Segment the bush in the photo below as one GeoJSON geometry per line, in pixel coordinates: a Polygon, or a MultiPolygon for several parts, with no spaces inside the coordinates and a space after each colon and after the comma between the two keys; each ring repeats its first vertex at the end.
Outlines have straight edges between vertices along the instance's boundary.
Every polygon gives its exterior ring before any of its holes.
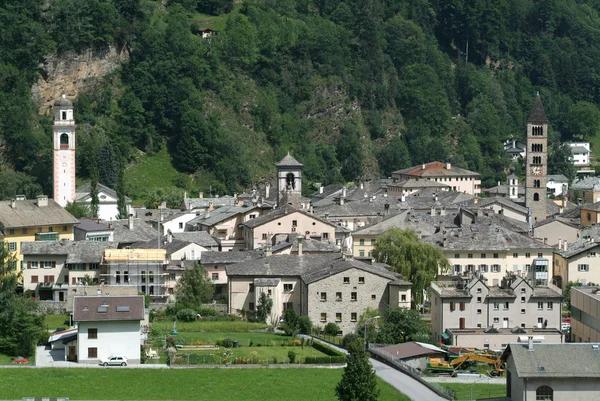
{"type": "Polygon", "coordinates": [[[315,341],[312,345],[312,347],[321,352],[329,356],[343,356],[345,355],[328,346],[322,343],[318,342],[315,341]]]}
{"type": "Polygon", "coordinates": [[[302,316],[298,318],[298,322],[299,330],[301,334],[310,334],[312,329],[312,322],[308,316],[302,316]]]}
{"type": "Polygon", "coordinates": [[[177,312],[176,316],[178,321],[187,322],[191,322],[196,320],[196,314],[194,310],[190,309],[182,309],[177,312]]]}
{"type": "Polygon", "coordinates": [[[291,349],[288,353],[288,357],[290,361],[291,364],[295,363],[296,355],[296,353],[292,350],[291,349]]]}
{"type": "Polygon", "coordinates": [[[356,340],[360,340],[363,338],[357,334],[353,333],[351,333],[344,336],[342,342],[342,347],[346,349],[348,349],[349,344],[353,341],[356,340]]]}
{"type": "Polygon", "coordinates": [[[328,322],[324,329],[325,334],[332,336],[337,336],[337,335],[340,330],[339,326],[336,324],[332,322],[329,323],[328,322]]]}
{"type": "Polygon", "coordinates": [[[200,308],[196,311],[204,318],[204,317],[213,316],[217,316],[221,315],[220,311],[215,308],[213,308],[207,307],[209,308],[200,308]]]}
{"type": "Polygon", "coordinates": [[[223,346],[227,348],[232,348],[233,346],[233,341],[230,337],[223,339],[223,346]]]}

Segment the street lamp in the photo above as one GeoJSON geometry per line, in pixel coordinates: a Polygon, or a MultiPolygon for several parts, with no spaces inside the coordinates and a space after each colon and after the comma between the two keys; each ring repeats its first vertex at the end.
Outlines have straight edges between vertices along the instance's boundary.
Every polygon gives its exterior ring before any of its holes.
{"type": "Polygon", "coordinates": [[[367,338],[368,322],[371,320],[375,320],[380,318],[379,314],[378,316],[373,317],[366,319],[365,323],[364,338],[364,344],[366,350],[367,348],[367,338]]]}
{"type": "Polygon", "coordinates": [[[473,385],[479,381],[488,380],[488,385],[489,383],[490,377],[486,377],[478,379],[471,383],[470,390],[470,400],[473,400],[473,385]]]}

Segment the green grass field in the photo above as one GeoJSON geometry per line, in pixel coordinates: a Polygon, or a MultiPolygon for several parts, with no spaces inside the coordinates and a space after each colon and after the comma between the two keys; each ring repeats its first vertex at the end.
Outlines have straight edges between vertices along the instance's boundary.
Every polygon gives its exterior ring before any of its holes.
{"type": "Polygon", "coordinates": [[[229,337],[234,341],[238,342],[240,346],[249,346],[251,341],[255,347],[258,343],[264,346],[269,345],[281,346],[282,343],[287,343],[291,341],[293,337],[275,333],[259,332],[180,332],[180,334],[172,335],[176,344],[183,344],[188,345],[196,343],[197,344],[216,344],[217,340],[229,337]]]}
{"type": "Polygon", "coordinates": [[[49,314],[44,316],[44,322],[46,326],[49,330],[54,330],[59,327],[68,328],[68,324],[64,324],[64,322],[69,320],[69,316],[67,315],[63,315],[49,314]]]}
{"type": "MultiPolygon", "coordinates": [[[[273,400],[336,400],[335,387],[342,375],[342,369],[188,369],[158,370],[112,368],[100,369],[52,368],[54,369],[6,369],[2,371],[2,379],[0,383],[0,393],[4,399],[20,399],[24,397],[65,397],[82,400],[209,400],[213,401],[226,400],[266,401],[273,400]]],[[[397,391],[387,383],[379,381],[381,392],[380,400],[408,401],[408,398],[397,391]]]]}
{"type": "MultiPolygon", "coordinates": [[[[4,355],[6,354],[0,354],[0,365],[14,365],[12,362],[14,358],[14,356],[4,355]]],[[[28,357],[29,361],[27,364],[18,364],[21,365],[27,366],[29,365],[33,365],[35,360],[35,356],[33,356],[29,358],[28,357]]]]}
{"type": "Polygon", "coordinates": [[[240,3],[236,3],[231,13],[218,16],[211,15],[199,13],[194,13],[191,20],[201,22],[197,26],[202,28],[207,27],[217,31],[223,31],[226,25],[226,21],[229,15],[235,13],[239,12],[242,5],[240,3]]]}
{"type": "MultiPolygon", "coordinates": [[[[242,321],[196,321],[192,322],[176,322],[176,328],[181,332],[246,332],[252,330],[260,330],[266,328],[267,324],[242,321]]],[[[152,330],[156,331],[165,332],[167,335],[173,327],[173,321],[160,321],[152,323],[152,330]]]]}
{"type": "Polygon", "coordinates": [[[468,400],[480,398],[485,398],[502,397],[506,396],[506,384],[488,384],[480,382],[475,384],[463,383],[444,383],[443,386],[448,388],[455,392],[455,400],[468,400]],[[471,386],[473,391],[473,398],[471,398],[471,386]]]}

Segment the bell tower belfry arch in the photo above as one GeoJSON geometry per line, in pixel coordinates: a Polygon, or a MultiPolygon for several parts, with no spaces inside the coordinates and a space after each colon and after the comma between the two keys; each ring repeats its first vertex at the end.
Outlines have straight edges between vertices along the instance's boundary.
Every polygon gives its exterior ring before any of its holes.
{"type": "Polygon", "coordinates": [[[299,162],[288,153],[282,160],[275,164],[277,171],[277,207],[288,205],[298,208],[300,206],[302,185],[302,172],[303,164],[299,162]]]}

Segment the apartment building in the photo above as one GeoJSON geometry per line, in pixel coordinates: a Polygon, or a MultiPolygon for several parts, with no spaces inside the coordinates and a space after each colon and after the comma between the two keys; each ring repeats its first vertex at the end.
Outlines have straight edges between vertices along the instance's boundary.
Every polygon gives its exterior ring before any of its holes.
{"type": "Polygon", "coordinates": [[[571,317],[571,342],[588,342],[596,343],[600,342],[600,287],[579,287],[573,286],[570,291],[571,317]]]}
{"type": "MultiPolygon", "coordinates": [[[[547,282],[538,280],[539,285],[531,284],[536,282],[533,273],[528,280],[513,274],[507,274],[498,286],[491,285],[484,275],[476,274],[469,279],[441,282],[432,282],[431,287],[432,337],[433,341],[459,346],[493,350],[502,350],[509,342],[524,342],[530,334],[538,342],[562,342],[561,321],[562,294],[558,288],[547,282]]],[[[545,266],[542,260],[536,260],[540,271],[544,266],[548,268],[547,259],[545,266]]],[[[535,272],[540,275],[545,272],[535,272]]],[[[547,270],[544,276],[548,276],[547,270]]]]}
{"type": "Polygon", "coordinates": [[[600,240],[595,237],[584,232],[583,237],[574,243],[570,243],[566,240],[562,241],[558,244],[558,248],[554,253],[554,267],[553,269],[554,281],[559,287],[563,288],[569,281],[578,282],[584,285],[592,283],[600,283],[600,240]]]}
{"type": "Polygon", "coordinates": [[[480,175],[481,174],[454,166],[449,163],[438,162],[436,161],[392,172],[392,178],[394,182],[399,182],[411,179],[424,179],[444,184],[450,187],[452,191],[461,192],[473,195],[481,193],[481,182],[480,175]]]}
{"type": "Polygon", "coordinates": [[[449,228],[441,227],[437,233],[422,240],[424,241],[439,246],[450,262],[452,269],[449,275],[460,276],[468,276],[476,272],[485,275],[491,286],[498,286],[507,273],[512,273],[516,275],[526,275],[534,258],[546,258],[552,260],[553,248],[523,235],[517,233],[502,226],[498,222],[489,224],[473,224],[455,228],[449,228]]]}

